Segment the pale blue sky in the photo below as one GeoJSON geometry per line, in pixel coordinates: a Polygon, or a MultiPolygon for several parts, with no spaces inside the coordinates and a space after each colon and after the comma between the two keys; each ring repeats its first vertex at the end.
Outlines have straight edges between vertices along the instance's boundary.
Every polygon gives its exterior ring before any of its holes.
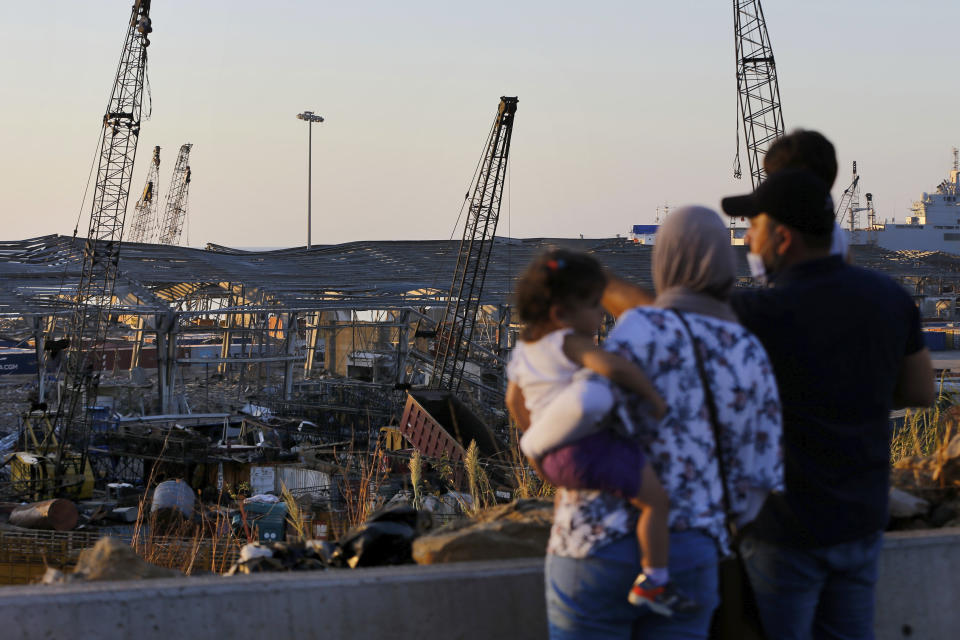
{"type": "MultiPolygon", "coordinates": [[[[141,188],[153,145],[162,146],[161,191],[165,194],[179,144],[193,142],[189,240],[191,245],[288,246],[305,244],[307,125],[293,116],[306,108],[324,115],[328,122],[314,126],[314,244],[370,239],[444,238],[449,236],[501,94],[519,96],[509,186],[498,233],[519,236],[611,236],[652,220],[660,204],[702,203],[716,207],[721,197],[749,189],[749,182],[732,179],[736,109],[731,1],[721,0],[664,3],[492,1],[478,3],[429,1],[344,3],[154,0],[150,58],[153,117],[143,125],[130,206],[141,188]]],[[[819,129],[836,143],[842,167],[835,198],[849,181],[850,160],[858,160],[864,191],[872,191],[881,217],[904,217],[911,202],[947,175],[960,134],[956,123],[960,92],[955,73],[960,4],[950,1],[768,1],[763,3],[777,60],[786,126],[819,129]]],[[[5,240],[72,232],[124,34],[129,0],[7,2],[0,4],[0,197],[5,240]]],[[[89,210],[85,206],[80,231],[85,232],[89,210]]]]}

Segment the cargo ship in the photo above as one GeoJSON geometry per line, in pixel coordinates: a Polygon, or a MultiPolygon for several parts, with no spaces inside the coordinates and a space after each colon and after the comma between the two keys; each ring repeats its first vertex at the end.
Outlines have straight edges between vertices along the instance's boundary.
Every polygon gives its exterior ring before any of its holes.
{"type": "Polygon", "coordinates": [[[958,150],[954,148],[954,163],[948,177],[939,183],[933,192],[926,192],[912,204],[910,212],[903,222],[874,223],[849,231],[851,244],[868,244],[894,251],[910,250],[937,251],[960,255],[960,160],[958,150]]]}
{"type": "MultiPolygon", "coordinates": [[[[920,199],[913,203],[909,214],[903,222],[876,222],[871,194],[866,194],[866,206],[860,208],[858,191],[859,181],[854,162],[854,180],[844,192],[838,207],[837,218],[848,237],[848,243],[855,245],[871,245],[894,251],[912,250],[916,251],[941,252],[960,255],[960,159],[958,150],[954,148],[954,163],[948,177],[939,183],[933,192],[924,192],[920,199]],[[866,225],[858,225],[860,211],[867,213],[866,225]]],[[[653,245],[658,225],[634,225],[627,236],[636,244],[653,245]]],[[[735,220],[731,230],[731,245],[745,245],[746,225],[744,220],[735,220]]]]}

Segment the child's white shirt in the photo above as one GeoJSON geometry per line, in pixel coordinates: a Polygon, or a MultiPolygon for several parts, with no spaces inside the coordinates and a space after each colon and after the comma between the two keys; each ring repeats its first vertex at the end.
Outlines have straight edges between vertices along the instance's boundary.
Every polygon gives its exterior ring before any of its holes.
{"type": "Polygon", "coordinates": [[[531,427],[521,436],[520,445],[525,455],[537,459],[552,449],[576,441],[601,429],[599,422],[613,407],[613,397],[606,380],[569,360],[563,350],[566,336],[573,333],[573,329],[566,328],[553,331],[534,342],[517,341],[506,369],[508,379],[520,387],[531,418],[531,427]],[[566,433],[551,428],[549,417],[543,412],[549,405],[551,412],[555,410],[581,412],[588,417],[577,430],[566,433]],[[565,397],[571,401],[551,404],[554,400],[565,397]]]}

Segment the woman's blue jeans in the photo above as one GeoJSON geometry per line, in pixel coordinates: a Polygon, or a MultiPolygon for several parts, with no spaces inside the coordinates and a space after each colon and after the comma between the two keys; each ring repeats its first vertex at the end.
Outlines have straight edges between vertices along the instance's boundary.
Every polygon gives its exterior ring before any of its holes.
{"type": "Polygon", "coordinates": [[[671,639],[707,639],[711,617],[719,601],[717,572],[718,554],[716,544],[708,535],[698,531],[671,533],[669,566],[672,582],[701,606],[689,615],[666,618],[635,607],[627,602],[627,595],[640,570],[640,560],[637,539],[631,536],[623,538],[602,547],[586,558],[578,559],[548,555],[546,562],[546,595],[550,640],[628,640],[632,638],[671,639]]]}

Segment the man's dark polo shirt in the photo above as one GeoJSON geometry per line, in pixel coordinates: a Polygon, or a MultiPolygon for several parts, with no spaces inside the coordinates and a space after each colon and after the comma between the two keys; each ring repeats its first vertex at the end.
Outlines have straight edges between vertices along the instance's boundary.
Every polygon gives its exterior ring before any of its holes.
{"type": "Polygon", "coordinates": [[[731,303],[741,322],[761,340],[773,364],[783,406],[786,492],[782,498],[769,499],[755,522],[754,534],[761,539],[788,545],[825,546],[855,540],[883,529],[886,525],[890,460],[890,430],[888,416],[903,358],[923,348],[919,313],[912,299],[896,282],[881,274],[847,264],[838,256],[802,262],[777,275],[774,288],[736,292],[731,303]]]}

